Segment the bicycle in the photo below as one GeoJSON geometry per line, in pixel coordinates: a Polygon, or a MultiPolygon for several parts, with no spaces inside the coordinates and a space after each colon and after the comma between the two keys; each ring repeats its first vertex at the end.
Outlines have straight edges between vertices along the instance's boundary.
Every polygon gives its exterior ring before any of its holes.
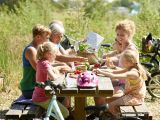
{"type": "Polygon", "coordinates": [[[57,89],[61,89],[63,86],[59,84],[58,85],[54,84],[49,80],[45,81],[45,83],[43,82],[37,82],[36,85],[37,86],[41,88],[44,88],[46,92],[47,91],[50,92],[48,93],[52,95],[51,101],[47,110],[45,117],[44,116],[43,120],[50,120],[50,117],[52,117],[57,120],[64,120],[64,118],[57,103],[56,91],[57,89]],[[51,111],[53,110],[54,112],[51,111]]]}
{"type": "Polygon", "coordinates": [[[159,48],[160,50],[160,40],[158,39],[157,39],[152,38],[152,36],[150,32],[146,38],[142,38],[142,44],[145,45],[145,43],[149,38],[149,40],[153,40],[154,39],[155,43],[153,45],[155,46],[152,46],[152,50],[150,51],[146,51],[144,47],[143,49],[144,46],[142,46],[142,53],[140,55],[140,60],[142,65],[149,71],[150,75],[148,75],[148,79],[146,81],[147,90],[149,94],[153,97],[158,98],[160,98],[160,67],[159,63],[160,55],[159,48]]]}

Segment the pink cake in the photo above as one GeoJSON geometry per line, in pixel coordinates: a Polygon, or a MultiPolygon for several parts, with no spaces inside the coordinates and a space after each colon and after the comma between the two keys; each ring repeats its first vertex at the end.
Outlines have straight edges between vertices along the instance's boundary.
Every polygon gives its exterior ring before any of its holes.
{"type": "Polygon", "coordinates": [[[98,79],[96,75],[91,71],[86,71],[80,74],[79,75],[77,79],[77,86],[81,88],[90,88],[98,86],[98,79]]]}

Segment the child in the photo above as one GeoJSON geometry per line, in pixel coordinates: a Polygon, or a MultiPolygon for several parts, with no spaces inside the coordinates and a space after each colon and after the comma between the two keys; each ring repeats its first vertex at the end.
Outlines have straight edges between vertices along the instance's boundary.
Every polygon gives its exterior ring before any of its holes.
{"type": "Polygon", "coordinates": [[[36,59],[37,49],[38,45],[39,45],[48,40],[50,36],[51,32],[50,29],[42,25],[38,24],[37,25],[33,27],[32,32],[33,39],[24,49],[22,57],[23,63],[23,77],[21,81],[20,82],[20,88],[22,92],[22,94],[26,99],[30,99],[32,98],[33,90],[34,92],[35,83],[36,67],[37,60],[36,59]]]}
{"type": "Polygon", "coordinates": [[[125,80],[126,84],[125,85],[124,95],[122,97],[118,98],[115,100],[110,102],[109,104],[109,108],[110,112],[117,112],[118,109],[116,108],[120,105],[135,105],[142,104],[144,101],[146,91],[145,80],[147,79],[145,70],[143,68],[140,64],[138,59],[137,58],[136,54],[132,51],[130,50],[126,50],[122,55],[122,64],[124,67],[122,70],[116,73],[117,72],[108,72],[104,70],[102,70],[98,69],[93,71],[99,74],[99,73],[111,78],[117,79],[121,79],[125,80]]]}
{"type": "MultiPolygon", "coordinates": [[[[58,51],[56,47],[53,43],[49,42],[46,42],[44,43],[38,47],[37,56],[38,62],[37,60],[37,64],[36,81],[39,82],[45,82],[45,81],[50,79],[53,80],[57,80],[58,77],[60,77],[60,70],[63,74],[63,72],[70,71],[70,68],[67,66],[61,66],[54,68],[52,67],[51,62],[55,61],[57,51],[58,51]]],[[[35,89],[33,93],[32,100],[37,104],[46,109],[47,109],[49,104],[51,100],[50,98],[45,95],[45,90],[43,88],[35,87],[35,89]]],[[[65,119],[69,114],[68,110],[60,103],[57,101],[63,116],[64,116],[65,119]]]]}

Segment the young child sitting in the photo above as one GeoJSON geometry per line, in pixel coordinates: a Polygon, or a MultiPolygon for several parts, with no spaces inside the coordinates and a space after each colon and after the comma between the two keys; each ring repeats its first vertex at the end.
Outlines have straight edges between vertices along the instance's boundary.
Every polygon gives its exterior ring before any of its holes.
{"type": "MultiPolygon", "coordinates": [[[[70,68],[67,66],[63,66],[55,67],[57,68],[52,67],[51,62],[55,61],[57,51],[57,47],[52,43],[50,42],[46,42],[41,45],[39,45],[37,52],[37,60],[38,58],[37,64],[36,81],[39,82],[45,82],[47,80],[58,80],[58,79],[60,76],[60,72],[62,73],[68,71],[70,71],[70,68]]],[[[39,87],[35,87],[35,89],[33,93],[32,100],[33,100],[35,104],[39,105],[44,108],[47,109],[49,104],[51,100],[51,98],[45,95],[45,91],[44,89],[39,87]]],[[[64,116],[65,119],[69,114],[69,111],[59,102],[57,101],[63,116],[64,116]]]]}
{"type": "Polygon", "coordinates": [[[98,74],[102,74],[113,79],[124,79],[126,84],[125,85],[124,95],[121,97],[113,100],[109,102],[109,111],[112,112],[116,112],[119,110],[117,109],[119,105],[136,105],[140,104],[145,101],[144,100],[146,91],[145,80],[147,79],[145,70],[143,68],[140,64],[135,53],[136,52],[134,52],[130,50],[126,50],[122,55],[122,65],[124,66],[122,70],[116,71],[118,72],[104,70],[96,69],[93,71],[98,74]]]}

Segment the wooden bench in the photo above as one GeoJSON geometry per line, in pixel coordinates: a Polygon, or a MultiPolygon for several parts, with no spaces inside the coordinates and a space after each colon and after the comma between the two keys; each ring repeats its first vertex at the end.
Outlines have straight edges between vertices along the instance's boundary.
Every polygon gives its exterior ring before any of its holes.
{"type": "Polygon", "coordinates": [[[34,118],[38,118],[42,119],[42,115],[44,115],[44,109],[36,105],[30,104],[26,105],[20,104],[13,104],[5,115],[5,119],[15,119],[28,120],[32,120],[34,118]]]}
{"type": "Polygon", "coordinates": [[[144,120],[152,120],[152,116],[150,112],[148,110],[145,104],[140,104],[142,105],[132,106],[120,106],[119,109],[120,107],[121,116],[124,117],[138,117],[144,120]]]}

